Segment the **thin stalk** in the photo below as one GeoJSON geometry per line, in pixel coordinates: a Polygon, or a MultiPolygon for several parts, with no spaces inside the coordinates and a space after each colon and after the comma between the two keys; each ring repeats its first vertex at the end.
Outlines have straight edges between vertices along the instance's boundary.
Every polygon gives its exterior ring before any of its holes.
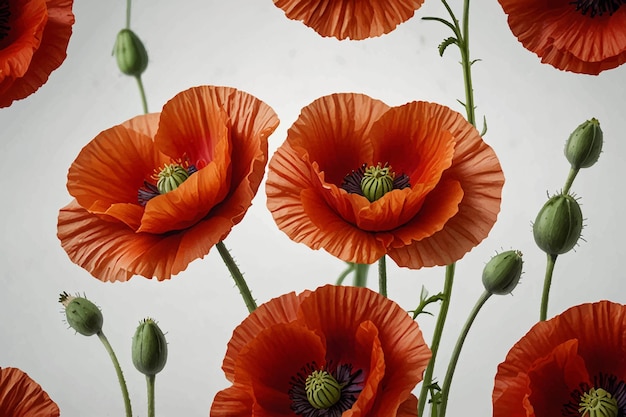
{"type": "Polygon", "coordinates": [[[470,0],[465,0],[464,2],[462,22],[462,39],[459,39],[459,48],[461,53],[465,91],[465,95],[466,99],[465,104],[468,122],[476,127],[474,99],[472,83],[470,54],[469,41],[469,12],[470,0]]]}
{"type": "Polygon", "coordinates": [[[240,292],[248,310],[251,314],[257,307],[256,303],[239,268],[222,241],[215,244],[234,281],[240,292]]]}
{"type": "Polygon", "coordinates": [[[137,75],[136,77],[137,83],[139,90],[143,108],[144,114],[148,114],[148,109],[145,91],[144,88],[141,77],[141,75],[137,75]]]}
{"type": "Polygon", "coordinates": [[[446,270],[442,301],[435,328],[431,345],[431,349],[432,355],[425,372],[419,397],[418,408],[418,416],[423,416],[425,406],[429,387],[432,383],[432,379],[436,358],[444,327],[451,298],[455,269],[455,262],[446,267],[446,270]]]}
{"type": "Polygon", "coordinates": [[[357,287],[367,287],[367,282],[368,274],[370,266],[369,264],[355,264],[355,274],[354,278],[353,285],[357,287]]]}
{"type": "Polygon", "coordinates": [[[382,296],[387,297],[387,277],[386,260],[386,256],[384,255],[378,260],[379,283],[379,292],[382,296]]]}
{"type": "Polygon", "coordinates": [[[348,263],[348,267],[341,273],[337,279],[336,284],[338,286],[343,284],[343,282],[348,275],[353,271],[354,271],[355,267],[356,264],[352,263],[348,263]]]}
{"type": "Polygon", "coordinates": [[[146,375],[147,390],[148,408],[148,417],[155,417],[155,379],[156,375],[146,375]]]}
{"type": "Polygon", "coordinates": [[[570,170],[563,189],[562,192],[564,195],[568,193],[574,180],[577,175],[579,171],[578,169],[570,168],[570,170]]]}
{"type": "Polygon", "coordinates": [[[130,29],[131,11],[131,6],[132,0],[127,0],[126,11],[126,29],[130,29]]]}
{"type": "Polygon", "coordinates": [[[553,273],[556,261],[558,255],[553,255],[547,254],[547,260],[546,271],[544,280],[544,284],[541,302],[540,315],[540,321],[545,321],[547,316],[547,311],[548,305],[549,295],[553,273]]]}
{"type": "Polygon", "coordinates": [[[102,331],[98,331],[97,335],[100,340],[109,354],[116,372],[122,393],[125,409],[126,417],[132,417],[132,409],[129,395],[125,380],[118,360],[113,349],[108,340],[102,331]]]}
{"type": "Polygon", "coordinates": [[[488,291],[484,291],[479,298],[469,315],[460,333],[453,351],[452,354],[441,390],[442,393],[440,407],[438,411],[438,417],[443,417],[445,416],[450,389],[455,369],[466,337],[479,311],[492,294],[488,291]]]}

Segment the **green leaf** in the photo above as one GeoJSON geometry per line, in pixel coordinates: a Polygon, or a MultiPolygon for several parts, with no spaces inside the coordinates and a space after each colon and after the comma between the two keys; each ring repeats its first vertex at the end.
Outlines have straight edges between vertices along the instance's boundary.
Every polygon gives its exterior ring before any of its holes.
{"type": "Polygon", "coordinates": [[[439,44],[438,48],[440,56],[444,56],[443,55],[445,51],[448,46],[454,44],[458,45],[458,40],[454,37],[449,37],[439,44]]]}

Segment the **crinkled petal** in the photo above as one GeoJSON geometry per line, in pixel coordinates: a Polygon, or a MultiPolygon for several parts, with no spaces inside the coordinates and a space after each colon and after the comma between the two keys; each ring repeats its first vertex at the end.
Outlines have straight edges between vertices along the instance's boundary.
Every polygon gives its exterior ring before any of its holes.
{"type": "Polygon", "coordinates": [[[283,10],[288,18],[301,21],[323,36],[331,36],[341,40],[348,38],[355,40],[360,40],[372,37],[376,37],[391,32],[398,25],[411,18],[416,10],[422,5],[423,0],[390,0],[382,2],[375,0],[274,0],[275,5],[283,10]]]}
{"type": "Polygon", "coordinates": [[[55,402],[51,400],[48,395],[37,382],[33,380],[25,373],[19,369],[15,368],[4,368],[0,370],[0,415],[14,417],[59,417],[60,413],[59,409],[55,402]]]}

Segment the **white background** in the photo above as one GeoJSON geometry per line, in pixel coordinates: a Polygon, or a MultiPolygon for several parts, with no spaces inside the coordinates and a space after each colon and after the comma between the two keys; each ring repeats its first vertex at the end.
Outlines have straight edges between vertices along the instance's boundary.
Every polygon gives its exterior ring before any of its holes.
{"type": "MultiPolygon", "coordinates": [[[[170,354],[166,368],[157,378],[157,414],[163,416],[207,416],[215,393],[228,386],[220,367],[232,330],[248,313],[223,263],[215,250],[166,283],[137,277],[126,283],[104,284],[68,260],[56,237],[57,211],[71,200],[65,188],[67,169],[83,146],[102,130],[142,113],[135,81],[119,73],[111,53],[117,31],[125,25],[125,0],[93,2],[77,1],[74,7],[76,19],[66,61],[37,93],[0,111],[0,220],[0,367],[17,366],[35,378],[58,404],[64,417],[122,416],[124,411],[115,374],[106,353],[96,337],[86,338],[67,328],[57,300],[61,291],[84,293],[101,307],[105,317],[105,333],[117,351],[127,379],[136,417],[146,415],[144,377],[132,367],[129,342],[140,319],[153,316],[167,334],[170,354]]],[[[498,153],[506,178],[500,216],[489,237],[457,264],[456,284],[436,374],[442,381],[450,350],[470,308],[482,291],[481,274],[484,263],[498,250],[516,248],[524,252],[525,274],[513,296],[493,297],[482,310],[466,342],[450,395],[449,416],[490,414],[494,374],[511,346],[537,321],[546,256],[533,244],[531,225],[547,194],[562,188],[569,166],[562,153],[564,142],[577,125],[593,116],[599,119],[605,135],[605,149],[597,165],[581,172],[572,189],[580,199],[585,217],[584,241],[574,251],[559,258],[556,266],[549,317],[575,304],[603,299],[626,303],[626,281],[621,270],[626,222],[623,215],[626,202],[623,194],[625,139],[626,66],[594,76],[565,73],[540,63],[536,56],[523,48],[509,31],[504,13],[496,1],[473,1],[470,30],[472,58],[483,59],[473,67],[478,120],[485,114],[490,128],[485,139],[498,153]]],[[[281,144],[302,107],[321,96],[335,92],[360,92],[395,106],[416,100],[434,101],[464,112],[455,99],[464,97],[458,51],[452,46],[441,59],[436,46],[450,33],[441,23],[421,21],[424,16],[444,16],[444,9],[436,0],[427,0],[416,16],[386,36],[357,42],[323,38],[299,22],[288,20],[271,0],[135,0],[131,26],[145,42],[151,62],[143,77],[151,112],[157,110],[176,93],[199,84],[227,85],[249,92],[273,106],[282,122],[270,139],[270,153],[281,144]]],[[[250,211],[225,241],[239,263],[259,304],[286,292],[310,289],[335,280],[345,265],[324,252],[291,242],[275,225],[266,207],[263,184],[250,211]]],[[[389,261],[389,296],[409,311],[416,307],[422,284],[434,294],[442,288],[444,269],[402,270],[389,261]]],[[[430,342],[434,318],[423,315],[418,322],[430,342]]],[[[454,1],[453,7],[460,15],[461,1],[454,1]]],[[[374,267],[369,281],[377,288],[374,267]]]]}

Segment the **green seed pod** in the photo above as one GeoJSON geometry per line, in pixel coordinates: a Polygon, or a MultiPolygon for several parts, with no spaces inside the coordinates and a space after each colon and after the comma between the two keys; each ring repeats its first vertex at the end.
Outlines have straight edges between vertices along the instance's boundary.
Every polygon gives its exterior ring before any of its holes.
{"type": "Polygon", "coordinates": [[[545,204],[539,212],[533,226],[533,233],[535,241],[539,248],[548,254],[554,256],[568,252],[575,246],[581,234],[583,218],[581,209],[575,198],[569,195],[560,194],[550,198],[545,204]]]}
{"type": "Polygon", "coordinates": [[[521,252],[516,250],[510,250],[498,254],[492,258],[486,265],[483,271],[482,278],[483,285],[487,291],[493,294],[502,295],[511,293],[518,283],[521,277],[523,261],[521,252]]]}
{"type": "Polygon", "coordinates": [[[148,57],[147,52],[142,42],[136,34],[131,29],[121,29],[117,36],[113,52],[116,58],[118,66],[122,73],[132,76],[139,76],[144,72],[148,65],[148,57]]]}
{"type": "Polygon", "coordinates": [[[565,156],[570,163],[573,169],[587,168],[596,163],[602,150],[603,142],[603,133],[600,127],[600,123],[597,119],[593,118],[578,126],[568,139],[565,146],[565,156]]]}
{"type": "Polygon", "coordinates": [[[155,375],[163,369],[167,360],[167,343],[164,335],[156,323],[151,318],[146,318],[139,325],[133,337],[132,344],[132,361],[137,370],[146,375],[155,375]]]}
{"type": "Polygon", "coordinates": [[[65,292],[60,295],[59,302],[65,307],[66,319],[68,324],[77,332],[86,336],[90,336],[101,331],[103,323],[103,316],[100,310],[94,303],[83,297],[74,297],[65,292]]]}

